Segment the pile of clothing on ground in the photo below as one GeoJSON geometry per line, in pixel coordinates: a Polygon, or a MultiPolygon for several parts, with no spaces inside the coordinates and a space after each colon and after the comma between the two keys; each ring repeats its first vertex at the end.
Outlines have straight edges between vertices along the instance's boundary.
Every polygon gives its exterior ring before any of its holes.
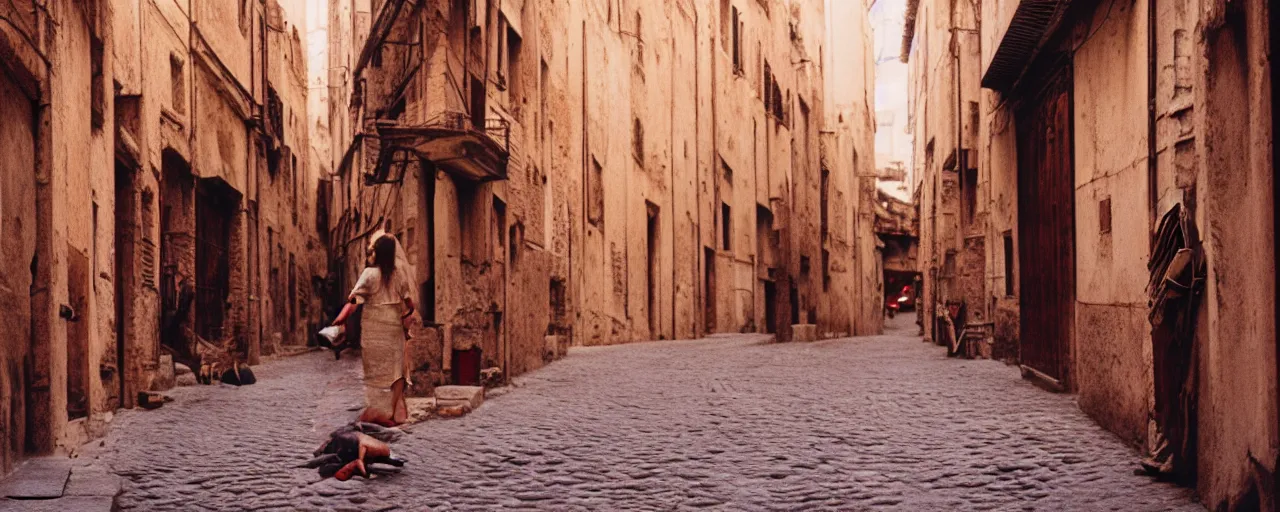
{"type": "Polygon", "coordinates": [[[382,427],[371,423],[353,422],[332,432],[329,437],[313,454],[314,458],[300,467],[316,469],[323,478],[335,478],[340,481],[346,481],[355,476],[370,478],[380,475],[398,474],[407,461],[393,455],[390,444],[398,440],[404,433],[399,429],[382,427]]]}

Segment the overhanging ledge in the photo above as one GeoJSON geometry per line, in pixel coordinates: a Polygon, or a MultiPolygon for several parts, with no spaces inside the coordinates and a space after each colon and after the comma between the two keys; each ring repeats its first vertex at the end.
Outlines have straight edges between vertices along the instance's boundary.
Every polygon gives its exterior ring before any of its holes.
{"type": "Polygon", "coordinates": [[[1021,0],[1018,5],[1006,31],[982,77],[982,87],[1004,93],[1008,93],[1027,68],[1041,47],[1053,33],[1072,0],[1021,0]]]}

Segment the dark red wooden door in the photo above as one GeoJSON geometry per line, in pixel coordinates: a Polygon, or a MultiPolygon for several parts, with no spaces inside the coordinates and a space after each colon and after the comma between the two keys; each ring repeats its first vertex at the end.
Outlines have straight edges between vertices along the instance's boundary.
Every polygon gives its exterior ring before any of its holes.
{"type": "Polygon", "coordinates": [[[1019,196],[1018,229],[1019,234],[1021,329],[1020,339],[1022,364],[1066,386],[1071,343],[1075,284],[1073,206],[1073,170],[1071,120],[1071,83],[1069,74],[1063,70],[1051,78],[1039,96],[1019,110],[1017,119],[1019,196]]]}

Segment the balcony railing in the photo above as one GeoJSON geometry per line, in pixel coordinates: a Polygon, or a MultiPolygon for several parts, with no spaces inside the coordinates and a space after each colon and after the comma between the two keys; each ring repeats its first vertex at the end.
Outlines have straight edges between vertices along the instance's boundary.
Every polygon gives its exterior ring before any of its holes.
{"type": "Polygon", "coordinates": [[[510,142],[511,126],[509,122],[500,118],[486,118],[483,122],[483,127],[476,126],[475,118],[468,113],[453,111],[446,111],[438,114],[427,122],[423,127],[462,132],[472,132],[486,136],[509,154],[510,150],[510,142]]]}
{"type": "Polygon", "coordinates": [[[463,112],[446,111],[437,115],[421,125],[406,125],[396,122],[379,122],[377,126],[378,152],[378,163],[370,178],[374,182],[390,181],[390,169],[395,162],[401,162],[406,152],[433,163],[446,172],[470,181],[493,181],[506,179],[511,150],[511,124],[504,119],[488,118],[481,121],[463,112]]]}

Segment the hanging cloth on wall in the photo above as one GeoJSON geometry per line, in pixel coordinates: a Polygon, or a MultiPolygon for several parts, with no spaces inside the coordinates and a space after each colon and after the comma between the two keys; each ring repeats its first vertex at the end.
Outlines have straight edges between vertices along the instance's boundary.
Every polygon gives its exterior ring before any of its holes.
{"type": "Polygon", "coordinates": [[[1147,289],[1149,297],[1149,321],[1152,327],[1153,371],[1155,394],[1154,420],[1156,436],[1148,442],[1147,453],[1141,463],[1148,473],[1188,484],[1194,483],[1196,459],[1197,378],[1195,364],[1195,334],[1197,313],[1206,275],[1206,267],[1197,231],[1190,213],[1180,205],[1176,205],[1162,218],[1149,263],[1150,278],[1147,289]]]}

